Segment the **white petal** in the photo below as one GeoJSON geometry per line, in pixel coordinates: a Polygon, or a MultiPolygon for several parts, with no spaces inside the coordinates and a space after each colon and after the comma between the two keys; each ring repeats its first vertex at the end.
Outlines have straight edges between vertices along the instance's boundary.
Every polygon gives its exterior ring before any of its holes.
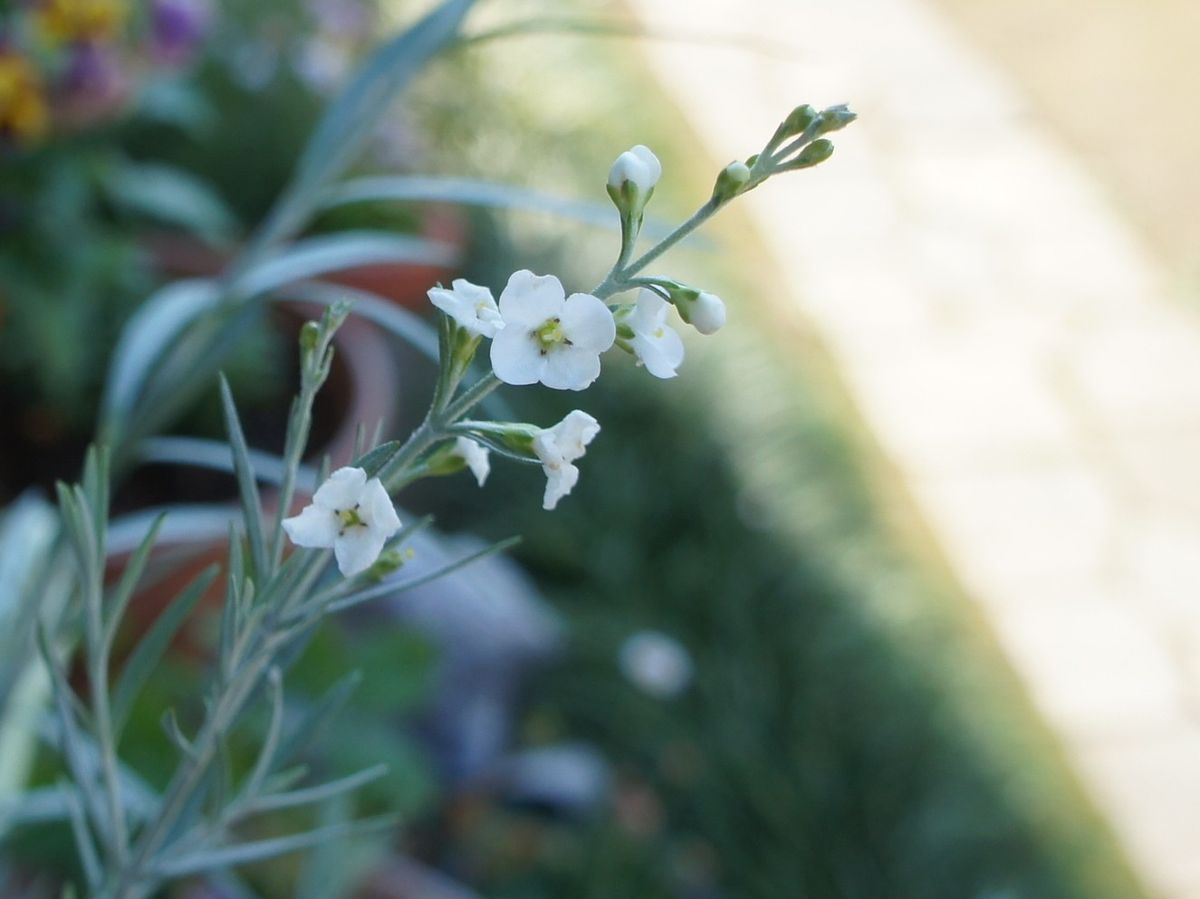
{"type": "Polygon", "coordinates": [[[312,504],[304,508],[299,515],[284,519],[282,523],[283,528],[291,541],[298,546],[313,548],[324,548],[333,546],[340,528],[340,522],[335,512],[312,504]]]}
{"type": "Polygon", "coordinates": [[[476,479],[479,486],[483,486],[490,472],[489,450],[470,438],[459,436],[455,442],[455,451],[461,456],[476,479]]]}
{"type": "Polygon", "coordinates": [[[562,458],[570,463],[584,455],[586,447],[600,431],[600,426],[597,420],[589,414],[580,410],[574,410],[550,430],[541,433],[548,434],[562,458]]]}
{"type": "Polygon", "coordinates": [[[363,469],[354,467],[343,467],[332,473],[313,496],[313,504],[329,510],[342,510],[352,508],[359,502],[359,498],[366,481],[366,474],[363,469]]]}
{"type": "Polygon", "coordinates": [[[563,334],[569,339],[574,347],[589,350],[595,353],[604,352],[612,346],[616,335],[616,328],[613,315],[604,302],[589,294],[572,294],[564,303],[560,317],[563,334]]]}
{"type": "Polygon", "coordinates": [[[370,527],[354,526],[345,529],[344,533],[334,542],[334,552],[339,569],[343,575],[349,577],[359,573],[370,567],[378,557],[386,541],[384,536],[370,527]]]}
{"type": "Polygon", "coordinates": [[[491,345],[490,356],[493,369],[498,378],[505,383],[516,385],[536,384],[541,378],[546,366],[546,357],[541,354],[537,341],[531,336],[528,326],[508,324],[505,328],[497,333],[491,345]]]}
{"type": "Polygon", "coordinates": [[[661,325],[654,333],[648,334],[638,333],[631,342],[633,349],[649,373],[656,377],[665,379],[675,377],[684,357],[684,344],[678,333],[666,325],[661,325]]]}
{"type": "Polygon", "coordinates": [[[565,295],[560,281],[552,275],[538,276],[527,270],[512,273],[500,297],[499,310],[505,325],[517,329],[521,327],[536,328],[560,314],[565,295]]]}
{"type": "Polygon", "coordinates": [[[391,537],[400,527],[401,523],[390,498],[386,490],[378,478],[373,478],[366,482],[359,502],[360,508],[360,516],[370,530],[377,532],[385,539],[391,537]]]}
{"type": "Polygon", "coordinates": [[[658,182],[662,173],[662,166],[656,155],[647,147],[643,145],[636,145],[629,152],[635,156],[646,167],[648,181],[640,186],[645,190],[654,187],[658,182]]]}
{"type": "Polygon", "coordinates": [[[628,314],[626,321],[635,332],[651,333],[665,322],[671,305],[656,292],[648,288],[643,288],[638,295],[636,306],[632,312],[628,314]]]}
{"type": "Polygon", "coordinates": [[[472,305],[469,300],[455,291],[437,287],[428,290],[427,294],[432,304],[453,318],[460,324],[467,326],[469,322],[474,320],[472,305]]]}
{"type": "Polygon", "coordinates": [[[556,506],[559,500],[569,494],[578,481],[580,471],[574,465],[564,464],[554,469],[546,468],[547,482],[543,500],[543,509],[552,511],[556,506]]]}
{"type": "Polygon", "coordinates": [[[438,308],[450,315],[459,325],[473,334],[492,337],[502,324],[496,303],[489,289],[462,279],[454,279],[452,291],[439,287],[431,288],[427,293],[432,303],[438,308]]]}
{"type": "Polygon", "coordinates": [[[610,169],[607,182],[610,187],[619,188],[627,181],[632,183],[643,191],[647,189],[651,182],[651,173],[645,162],[633,151],[625,151],[618,156],[610,169]]]}
{"type": "Polygon", "coordinates": [[[556,346],[544,358],[544,368],[539,379],[545,386],[555,389],[583,390],[597,379],[601,370],[599,355],[591,350],[567,346],[556,346]]]}

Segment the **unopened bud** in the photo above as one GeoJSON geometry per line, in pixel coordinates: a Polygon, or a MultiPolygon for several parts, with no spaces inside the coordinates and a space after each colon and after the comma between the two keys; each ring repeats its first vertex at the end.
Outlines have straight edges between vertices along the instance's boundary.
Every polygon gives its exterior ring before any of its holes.
{"type": "Polygon", "coordinates": [[[629,211],[636,215],[640,214],[661,176],[663,166],[653,152],[643,145],[637,145],[620,154],[614,162],[608,175],[607,190],[615,205],[622,211],[629,211]]]}
{"type": "Polygon", "coordinates": [[[692,313],[692,324],[700,334],[710,335],[719,330],[726,323],[726,308],[722,300],[715,295],[707,292],[701,292],[695,301],[692,313]]]}
{"type": "Polygon", "coordinates": [[[823,162],[830,158],[834,151],[834,146],[831,141],[824,139],[818,139],[805,147],[797,156],[788,168],[807,168],[823,162]]]}
{"type": "Polygon", "coordinates": [[[808,104],[803,104],[792,111],[780,126],[779,131],[782,137],[789,137],[803,133],[817,118],[819,114],[815,108],[808,104]]]}
{"type": "Polygon", "coordinates": [[[667,289],[671,302],[675,305],[681,318],[687,323],[692,325],[699,333],[707,335],[717,332],[726,322],[726,307],[719,297],[714,294],[676,283],[663,281],[662,286],[667,289]]]}
{"type": "Polygon", "coordinates": [[[845,104],[829,107],[820,113],[820,119],[816,131],[817,135],[832,133],[845,127],[857,119],[857,114],[851,111],[845,104]]]}
{"type": "Polygon", "coordinates": [[[316,350],[321,337],[321,327],[316,321],[308,321],[303,324],[300,332],[299,341],[300,347],[303,355],[307,356],[316,350]]]}
{"type": "Polygon", "coordinates": [[[726,202],[739,194],[750,179],[751,173],[749,166],[745,163],[740,161],[735,161],[726,166],[718,176],[713,193],[713,199],[720,203],[726,202]]]}

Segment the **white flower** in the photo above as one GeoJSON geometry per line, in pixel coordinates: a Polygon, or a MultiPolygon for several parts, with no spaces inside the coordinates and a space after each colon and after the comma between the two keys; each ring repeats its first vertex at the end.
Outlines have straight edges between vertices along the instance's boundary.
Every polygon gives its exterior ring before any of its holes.
{"type": "Polygon", "coordinates": [[[638,297],[636,307],[622,318],[622,322],[634,332],[629,344],[638,359],[652,375],[661,379],[676,377],[678,367],[684,358],[684,346],[679,334],[666,324],[666,319],[671,306],[655,291],[643,288],[638,297]]]}
{"type": "Polygon", "coordinates": [[[646,193],[656,186],[662,174],[662,165],[653,152],[643,145],[637,145],[620,154],[611,167],[607,182],[609,187],[619,190],[624,183],[631,182],[639,192],[646,193]]]}
{"type": "Polygon", "coordinates": [[[467,437],[460,436],[456,438],[454,450],[456,454],[463,459],[469,469],[475,477],[479,486],[483,486],[490,472],[489,452],[487,448],[467,437]]]}
{"type": "Polygon", "coordinates": [[[588,294],[574,294],[565,298],[562,284],[553,276],[538,276],[527,270],[512,273],[500,297],[499,308],[505,327],[494,338],[491,348],[491,360],[496,376],[508,384],[523,385],[539,382],[554,389],[583,390],[598,377],[600,370],[599,354],[610,348],[615,340],[615,325],[612,314],[602,301],[588,294]]]}
{"type": "Polygon", "coordinates": [[[547,510],[553,510],[560,499],[569,494],[579,479],[579,469],[572,463],[585,454],[586,447],[599,432],[600,426],[593,416],[575,409],[553,428],[539,430],[533,437],[533,450],[542,464],[547,480],[543,508],[547,510]]]}
{"type": "Polygon", "coordinates": [[[437,287],[428,290],[428,295],[432,303],[451,317],[462,327],[472,334],[492,339],[504,325],[499,310],[490,290],[462,279],[455,279],[452,283],[452,289],[437,287]]]}
{"type": "Polygon", "coordinates": [[[283,527],[291,541],[299,546],[315,548],[333,547],[339,569],[347,578],[369,568],[379,555],[385,543],[401,526],[389,496],[378,478],[369,479],[362,468],[344,467],[332,473],[314,495],[312,503],[303,509],[299,515],[285,519],[283,527]]]}
{"type": "Polygon", "coordinates": [[[693,674],[693,663],[687,651],[676,639],[662,632],[651,630],[642,630],[628,637],[621,645],[618,658],[620,668],[627,678],[645,692],[657,698],[668,699],[677,696],[688,686],[693,674]]]}

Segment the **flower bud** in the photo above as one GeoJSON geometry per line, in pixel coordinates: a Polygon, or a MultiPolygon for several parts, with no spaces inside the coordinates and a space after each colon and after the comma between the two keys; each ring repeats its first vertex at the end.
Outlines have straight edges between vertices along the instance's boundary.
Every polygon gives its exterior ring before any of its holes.
{"type": "Polygon", "coordinates": [[[666,289],[670,299],[685,322],[692,325],[699,333],[707,335],[715,333],[726,323],[726,309],[722,300],[714,294],[674,282],[663,281],[659,284],[666,289]]]}
{"type": "Polygon", "coordinates": [[[306,356],[314,352],[321,338],[321,326],[315,321],[306,321],[301,328],[299,340],[302,354],[306,356]]]}
{"type": "Polygon", "coordinates": [[[620,154],[611,167],[608,178],[607,191],[619,211],[638,221],[661,175],[661,164],[653,152],[643,145],[638,145],[620,154]]]}
{"type": "Polygon", "coordinates": [[[626,182],[630,183],[640,192],[648,192],[654,188],[661,176],[662,169],[661,164],[655,154],[643,145],[638,145],[620,154],[612,166],[608,178],[608,187],[620,190],[626,182]]]}
{"type": "Polygon", "coordinates": [[[750,179],[751,173],[749,166],[745,163],[740,161],[735,161],[726,166],[718,176],[713,193],[713,199],[719,203],[726,202],[739,194],[750,179]]]}
{"type": "Polygon", "coordinates": [[[725,324],[726,318],[726,308],[722,300],[715,295],[707,292],[701,292],[694,302],[691,312],[691,323],[699,333],[707,335],[713,334],[725,324]]]}
{"type": "Polygon", "coordinates": [[[853,112],[844,103],[824,109],[820,114],[819,121],[816,131],[816,135],[824,135],[841,129],[856,120],[857,114],[853,112]]]}
{"type": "Polygon", "coordinates": [[[787,167],[797,169],[811,167],[823,162],[830,158],[834,150],[834,145],[829,140],[819,139],[806,146],[787,167]]]}
{"type": "Polygon", "coordinates": [[[808,104],[804,104],[795,108],[782,123],[779,130],[784,138],[803,133],[818,117],[817,109],[808,104]]]}

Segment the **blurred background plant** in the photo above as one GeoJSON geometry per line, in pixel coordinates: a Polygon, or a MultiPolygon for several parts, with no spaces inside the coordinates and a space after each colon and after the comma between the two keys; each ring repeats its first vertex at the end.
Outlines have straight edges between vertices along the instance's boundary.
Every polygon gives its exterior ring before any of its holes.
{"type": "MultiPolygon", "coordinates": [[[[304,754],[310,769],[334,777],[382,760],[391,766],[355,811],[400,809],[408,826],[388,840],[330,841],[305,864],[278,860],[179,888],[178,895],[433,896],[791,896],[1137,896],[1139,890],[982,631],[926,547],[906,541],[874,449],[860,432],[812,338],[781,329],[760,299],[771,291],[771,271],[733,223],[719,235],[726,260],[698,263],[726,296],[741,296],[724,346],[688,345],[688,380],[652,392],[632,366],[588,395],[606,430],[589,456],[589,480],[552,518],[537,510],[531,480],[517,473],[477,495],[427,485],[403,498],[412,513],[435,511],[444,530],[530,537],[515,567],[497,560],[318,633],[288,677],[298,711],[320,704],[336,674],[357,666],[363,677],[335,725],[304,754]]],[[[4,412],[35,462],[5,470],[5,498],[78,466],[119,326],[155,288],[177,275],[214,276],[240,251],[289,181],[308,135],[360,52],[377,44],[379,22],[407,21],[416,5],[327,2],[176,5],[159,26],[145,11],[79,4],[107,43],[80,54],[110,67],[105,98],[80,115],[59,98],[72,49],[35,31],[59,6],[16,6],[0,66],[0,124],[4,129],[0,232],[4,412]],[[155,51],[156,27],[175,36],[155,51]]],[[[422,77],[378,130],[361,170],[466,174],[526,190],[595,199],[614,151],[638,142],[654,145],[676,178],[656,195],[663,218],[690,210],[724,160],[697,159],[691,136],[623,46],[580,35],[525,37],[456,52],[422,77]]],[[[437,218],[426,205],[376,202],[328,211],[305,229],[309,236],[370,227],[467,239],[465,275],[495,285],[516,266],[564,272],[564,280],[590,285],[604,271],[616,242],[546,212],[437,218]]],[[[160,729],[160,710],[173,705],[193,713],[214,640],[215,611],[201,603],[130,715],[125,759],[153,791],[169,776],[173,750],[160,729]]],[[[70,830],[60,819],[4,838],[0,892],[51,894],[73,871],[70,830]]],[[[290,342],[271,336],[261,316],[226,363],[239,399],[258,400],[264,420],[289,392],[290,342]]],[[[479,11],[478,31],[526,16],[561,31],[560,9],[513,4],[479,11]]],[[[5,527],[32,542],[53,527],[28,494],[6,510],[5,527]]],[[[208,383],[177,431],[218,433],[215,387],[208,383]]],[[[229,746],[234,770],[249,768],[265,716],[229,746]]],[[[521,417],[549,421],[563,411],[556,397],[519,397],[521,417]]],[[[416,563],[433,565],[461,544],[439,538],[419,545],[416,563]]],[[[150,567],[174,591],[186,580],[173,553],[150,567]]],[[[59,767],[52,752],[38,751],[31,782],[50,785],[59,767]]],[[[428,378],[418,355],[398,357],[406,391],[428,378]]],[[[29,578],[15,541],[0,566],[15,584],[29,578]]],[[[279,416],[250,436],[256,448],[278,447],[279,416]]],[[[285,814],[251,833],[265,839],[296,826],[285,814]]],[[[572,14],[611,16],[607,4],[571,3],[572,14]]],[[[387,400],[400,417],[413,414],[399,396],[387,400]]],[[[323,820],[341,820],[350,810],[334,805],[323,820]]],[[[445,263],[422,270],[431,284],[445,263]]]]}

